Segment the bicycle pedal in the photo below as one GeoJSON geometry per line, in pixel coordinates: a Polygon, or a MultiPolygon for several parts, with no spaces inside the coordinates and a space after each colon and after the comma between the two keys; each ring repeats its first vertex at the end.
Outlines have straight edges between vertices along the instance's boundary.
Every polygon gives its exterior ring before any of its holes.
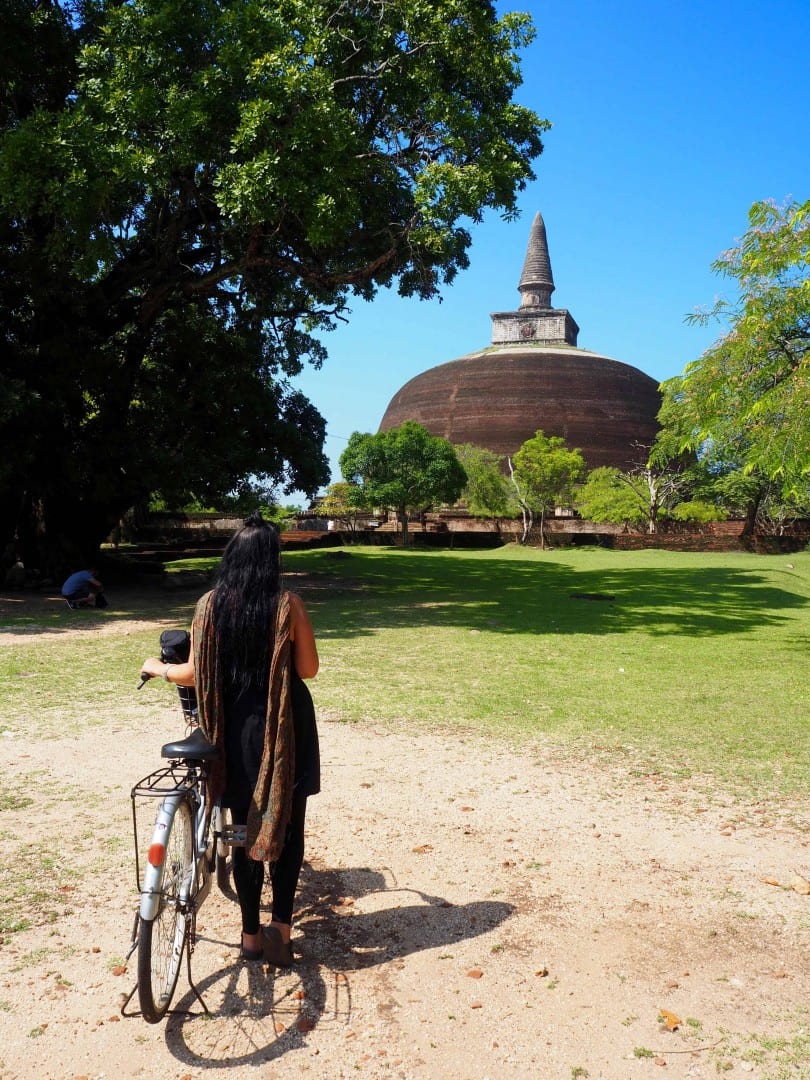
{"type": "Polygon", "coordinates": [[[227,846],[245,846],[246,842],[246,824],[240,825],[228,825],[224,826],[220,835],[221,841],[227,846]]]}

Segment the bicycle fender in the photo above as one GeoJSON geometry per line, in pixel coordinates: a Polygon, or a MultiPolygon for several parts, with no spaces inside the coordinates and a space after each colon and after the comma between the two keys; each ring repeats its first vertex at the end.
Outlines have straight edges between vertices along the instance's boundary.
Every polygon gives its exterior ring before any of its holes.
{"type": "MultiPolygon", "coordinates": [[[[161,887],[164,866],[162,862],[155,867],[147,857],[139,909],[140,919],[148,921],[154,920],[159,912],[162,898],[161,887]]],[[[160,805],[151,837],[150,851],[157,846],[166,846],[176,810],[183,797],[182,793],[167,795],[160,805]]]]}

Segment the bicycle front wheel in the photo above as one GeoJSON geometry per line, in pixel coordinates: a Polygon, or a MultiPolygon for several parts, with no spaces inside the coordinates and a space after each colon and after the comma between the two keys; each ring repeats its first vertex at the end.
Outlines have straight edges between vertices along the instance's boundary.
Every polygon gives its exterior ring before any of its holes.
{"type": "Polygon", "coordinates": [[[171,1002],[177,983],[188,930],[188,900],[192,889],[194,872],[193,853],[193,819],[188,799],[178,803],[169,826],[161,877],[159,911],[153,920],[141,920],[138,947],[138,990],[141,1012],[147,1022],[156,1023],[164,1016],[171,1002]]]}

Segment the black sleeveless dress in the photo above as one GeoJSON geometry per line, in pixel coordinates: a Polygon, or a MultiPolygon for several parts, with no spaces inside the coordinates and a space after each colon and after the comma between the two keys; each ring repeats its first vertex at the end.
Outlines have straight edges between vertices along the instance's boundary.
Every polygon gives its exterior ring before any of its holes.
{"type": "MultiPolygon", "coordinates": [[[[224,706],[225,717],[224,734],[226,762],[226,786],[221,805],[230,808],[234,822],[245,822],[252,794],[256,786],[263,752],[266,722],[267,696],[255,690],[231,695],[225,693],[224,706]]],[[[290,688],[295,739],[295,774],[294,797],[315,795],[320,791],[320,761],[318,736],[313,702],[308,688],[303,680],[293,671],[290,688]]]]}

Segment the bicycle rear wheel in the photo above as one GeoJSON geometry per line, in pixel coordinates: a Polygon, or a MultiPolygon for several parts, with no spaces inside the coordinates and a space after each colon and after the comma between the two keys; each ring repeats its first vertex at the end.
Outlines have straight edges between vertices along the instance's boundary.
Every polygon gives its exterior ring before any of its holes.
{"type": "Polygon", "coordinates": [[[192,889],[194,873],[193,850],[193,818],[189,801],[184,798],[177,806],[169,826],[160,884],[160,907],[154,919],[141,921],[138,946],[138,990],[141,1012],[147,1022],[156,1023],[164,1016],[170,1004],[176,987],[188,931],[188,915],[187,902],[192,889]]]}

